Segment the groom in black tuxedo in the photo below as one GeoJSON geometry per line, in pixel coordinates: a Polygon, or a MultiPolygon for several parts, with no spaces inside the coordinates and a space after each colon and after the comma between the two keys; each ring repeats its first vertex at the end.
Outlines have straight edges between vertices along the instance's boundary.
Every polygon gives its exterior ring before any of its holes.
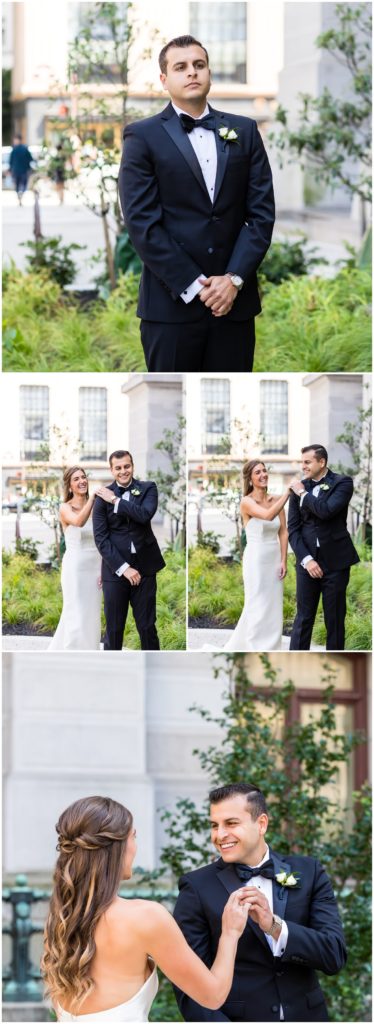
{"type": "Polygon", "coordinates": [[[327,635],[326,650],[344,650],[346,603],[346,592],[349,582],[350,566],[360,561],[347,528],[348,507],[353,493],[353,479],[333,472],[327,466],[328,457],[326,449],[323,445],[310,445],[302,448],[302,461],[303,481],[295,478],[290,483],[292,491],[290,498],[288,520],[289,541],[297,559],[297,614],[292,628],[290,650],[309,650],[313,627],[321,594],[327,635]]]}
{"type": "Polygon", "coordinates": [[[128,451],[118,450],[110,455],[109,461],[114,481],[110,486],[98,489],[93,511],[93,526],[96,545],[102,556],[102,580],[106,626],[104,650],[122,650],[123,636],[130,602],[141,643],[142,650],[155,650],[160,648],[156,627],[156,573],[164,567],[165,563],[151,527],[151,521],[157,509],[158,499],[156,483],[140,481],[133,477],[134,468],[132,456],[128,451]]]}
{"type": "Polygon", "coordinates": [[[271,170],[255,120],[235,114],[224,113],[209,106],[206,100],[211,84],[207,50],[191,36],[181,36],[170,41],[160,52],[161,83],[172,99],[169,105],[159,114],[126,126],[119,180],[119,190],[125,223],[134,246],[144,264],[139,295],[138,314],[141,318],[141,337],[148,369],[152,371],[248,371],[252,369],[255,338],[254,318],[261,310],[255,274],[270,245],[274,220],[274,203],[271,170]]]}
{"type": "Polygon", "coordinates": [[[240,783],[220,787],[210,793],[212,839],[220,860],[184,875],[179,882],[180,891],[175,908],[175,917],[189,944],[209,968],[215,957],[221,930],[221,917],[228,895],[243,885],[247,887],[248,923],[238,945],[233,984],[226,1001],[217,1012],[204,1009],[180,991],[176,991],[180,1011],[186,1021],[281,1021],[328,1021],[327,1009],[316,971],[334,975],[344,966],[346,959],[344,937],[331,883],[320,863],[312,857],[295,855],[281,856],[267,846],[265,839],[268,817],[264,796],[255,786],[240,783]]]}

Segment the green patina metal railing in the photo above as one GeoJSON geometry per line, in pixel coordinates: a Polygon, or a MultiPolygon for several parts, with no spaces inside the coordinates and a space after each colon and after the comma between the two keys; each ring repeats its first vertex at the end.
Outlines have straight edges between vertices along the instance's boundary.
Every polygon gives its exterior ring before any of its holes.
{"type": "MultiPolygon", "coordinates": [[[[51,891],[29,887],[26,875],[20,874],[16,876],[14,886],[3,889],[3,901],[10,905],[12,913],[11,921],[3,923],[3,934],[9,936],[11,941],[11,961],[3,970],[3,1002],[41,1002],[43,998],[43,987],[39,967],[32,964],[30,953],[30,943],[33,935],[44,932],[44,925],[33,922],[31,914],[32,906],[37,902],[50,900],[51,891]]],[[[145,888],[128,888],[119,891],[119,895],[128,899],[143,898],[161,902],[171,908],[175,901],[178,892],[171,890],[163,890],[143,887],[145,888]]]]}

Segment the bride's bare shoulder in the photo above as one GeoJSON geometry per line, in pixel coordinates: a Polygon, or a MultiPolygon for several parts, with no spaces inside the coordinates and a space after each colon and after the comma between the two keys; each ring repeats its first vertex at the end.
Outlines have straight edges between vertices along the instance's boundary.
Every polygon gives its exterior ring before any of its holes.
{"type": "Polygon", "coordinates": [[[134,899],[117,897],[108,909],[107,913],[108,919],[114,923],[123,921],[124,917],[128,920],[133,917],[138,923],[155,921],[156,922],[167,915],[170,916],[163,906],[155,901],[144,899],[134,899]]]}

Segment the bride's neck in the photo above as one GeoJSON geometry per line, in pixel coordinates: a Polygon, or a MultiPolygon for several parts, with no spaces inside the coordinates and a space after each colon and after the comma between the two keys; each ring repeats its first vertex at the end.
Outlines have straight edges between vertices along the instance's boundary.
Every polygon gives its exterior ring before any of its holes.
{"type": "Polygon", "coordinates": [[[252,495],[255,500],[260,501],[265,501],[267,497],[267,487],[254,487],[253,489],[253,493],[252,495]]]}

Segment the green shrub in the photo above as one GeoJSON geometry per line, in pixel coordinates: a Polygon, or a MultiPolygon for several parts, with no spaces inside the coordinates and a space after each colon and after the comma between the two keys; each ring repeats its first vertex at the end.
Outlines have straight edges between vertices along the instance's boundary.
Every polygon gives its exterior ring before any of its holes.
{"type": "Polygon", "coordinates": [[[197,536],[197,548],[207,549],[211,550],[214,554],[218,554],[220,549],[220,541],[223,536],[212,531],[200,531],[197,536]]]}
{"type": "MultiPolygon", "coordinates": [[[[235,628],[243,608],[244,594],[241,565],[237,563],[225,563],[211,551],[193,548],[189,551],[189,616],[197,627],[199,618],[203,621],[208,617],[211,621],[211,628],[235,628]]],[[[364,560],[352,567],[347,599],[346,637],[345,646],[347,650],[371,650],[371,570],[369,561],[364,560]]],[[[289,635],[296,612],[296,579],[295,556],[291,553],[288,558],[288,571],[284,583],[283,613],[284,617],[284,632],[289,635]]],[[[321,600],[312,635],[312,642],[318,646],[325,646],[326,636],[321,600]]],[[[363,544],[360,550],[360,557],[367,555],[368,550],[363,544]]]]}
{"type": "Polygon", "coordinates": [[[35,541],[31,538],[16,538],[15,549],[17,554],[29,556],[31,560],[36,561],[38,557],[38,549],[41,543],[40,541],[35,541]]]}
{"type": "Polygon", "coordinates": [[[260,290],[265,293],[267,286],[267,281],[277,285],[291,276],[305,276],[314,265],[328,262],[326,260],[315,255],[316,251],[315,247],[307,249],[308,241],[305,235],[295,241],[273,241],[261,265],[259,274],[260,290]]]}
{"type": "MultiPolygon", "coordinates": [[[[62,611],[62,596],[60,582],[60,570],[52,568],[50,572],[45,572],[26,554],[11,554],[6,551],[3,560],[3,626],[21,626],[37,628],[42,634],[52,635],[55,631],[62,611]]],[[[158,576],[157,621],[161,650],[184,650],[186,645],[185,614],[185,560],[183,552],[166,551],[165,555],[166,567],[158,576]]],[[[131,649],[140,649],[139,636],[130,610],[123,644],[131,649]]],[[[105,619],[102,611],[102,632],[105,632],[105,619]]]]}
{"type": "Polygon", "coordinates": [[[275,366],[278,371],[328,372],[349,371],[362,372],[371,370],[371,277],[367,271],[344,268],[334,279],[306,277],[293,277],[277,286],[269,284],[263,303],[263,314],[256,319],[256,332],[257,338],[254,369],[258,372],[271,372],[275,366]]]}
{"type": "Polygon", "coordinates": [[[81,250],[87,247],[74,243],[67,245],[62,245],[62,236],[42,238],[21,243],[21,245],[29,250],[26,259],[29,271],[45,271],[51,279],[55,281],[63,288],[72,283],[76,276],[77,268],[71,255],[73,250],[81,250]]]}

